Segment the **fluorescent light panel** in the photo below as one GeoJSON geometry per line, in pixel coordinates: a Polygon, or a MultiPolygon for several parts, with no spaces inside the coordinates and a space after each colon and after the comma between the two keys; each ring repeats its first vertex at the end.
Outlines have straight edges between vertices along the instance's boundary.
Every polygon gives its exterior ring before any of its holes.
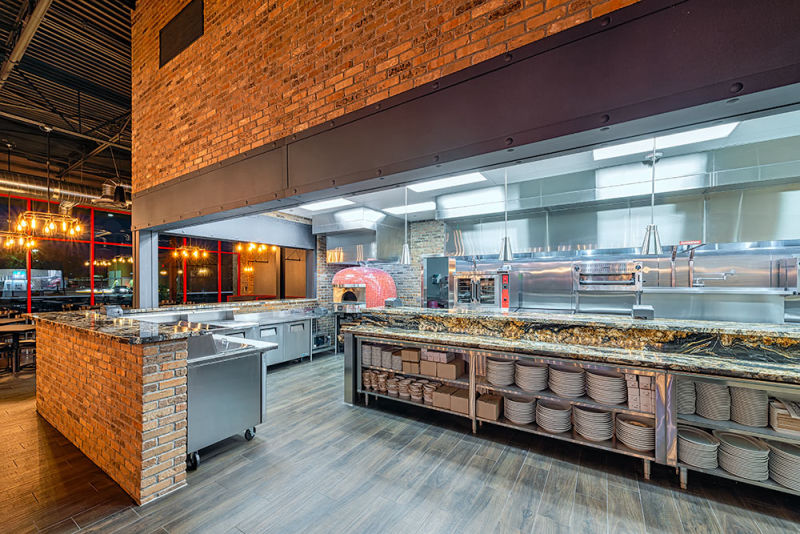
{"type": "Polygon", "coordinates": [[[485,181],[487,179],[480,173],[476,172],[467,174],[428,181],[408,186],[409,189],[416,192],[424,192],[448,188],[485,181]]]}
{"type": "MultiPolygon", "coordinates": [[[[738,125],[739,121],[731,123],[666,135],[655,138],[655,149],[664,149],[714,140],[728,137],[738,125]]],[[[653,151],[653,138],[606,147],[593,150],[593,157],[595,161],[648,152],[653,151]]]]}
{"type": "Polygon", "coordinates": [[[412,204],[407,206],[403,205],[384,209],[382,210],[386,212],[395,215],[399,215],[423,212],[426,211],[432,211],[436,209],[436,203],[432,201],[412,204]]]}
{"type": "Polygon", "coordinates": [[[354,204],[353,202],[345,198],[335,198],[331,199],[303,204],[297,207],[310,211],[317,211],[341,207],[354,204]]]}

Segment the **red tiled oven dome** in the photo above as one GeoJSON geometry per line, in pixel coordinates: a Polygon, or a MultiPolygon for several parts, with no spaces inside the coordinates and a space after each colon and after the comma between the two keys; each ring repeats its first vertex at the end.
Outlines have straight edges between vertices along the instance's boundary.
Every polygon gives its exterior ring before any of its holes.
{"type": "Polygon", "coordinates": [[[333,286],[363,285],[365,287],[366,303],[366,307],[378,307],[383,306],[386,299],[397,297],[396,285],[391,276],[383,270],[367,267],[353,267],[343,269],[335,274],[332,281],[333,286]]]}

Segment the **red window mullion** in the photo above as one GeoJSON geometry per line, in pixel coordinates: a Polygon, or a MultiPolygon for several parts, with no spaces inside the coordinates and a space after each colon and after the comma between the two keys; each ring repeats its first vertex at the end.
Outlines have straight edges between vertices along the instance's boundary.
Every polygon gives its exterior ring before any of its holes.
{"type": "Polygon", "coordinates": [[[222,282],[221,267],[222,269],[221,254],[221,240],[218,240],[217,259],[218,276],[217,277],[218,300],[218,304],[222,302],[222,288],[221,286],[222,282]]]}
{"type": "MultiPolygon", "coordinates": [[[[31,248],[27,248],[26,253],[26,267],[27,289],[27,312],[30,313],[32,312],[32,278],[31,274],[32,268],[32,253],[31,248]]],[[[31,210],[31,199],[27,198],[27,210],[31,210]]]]}
{"type": "MultiPolygon", "coordinates": [[[[187,277],[188,279],[187,262],[185,255],[182,260],[183,272],[182,278],[183,292],[183,303],[186,304],[187,302],[187,277]]],[[[187,242],[186,238],[183,238],[183,245],[186,246],[187,242]]]]}

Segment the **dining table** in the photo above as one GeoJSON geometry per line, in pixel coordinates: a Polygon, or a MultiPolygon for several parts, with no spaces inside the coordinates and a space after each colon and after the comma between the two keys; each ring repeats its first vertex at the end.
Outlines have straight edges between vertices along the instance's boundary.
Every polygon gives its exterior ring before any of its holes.
{"type": "Polygon", "coordinates": [[[15,373],[19,371],[19,358],[20,340],[21,336],[35,330],[35,325],[29,324],[0,324],[0,337],[7,335],[12,335],[12,351],[13,357],[12,362],[12,371],[15,373]]]}

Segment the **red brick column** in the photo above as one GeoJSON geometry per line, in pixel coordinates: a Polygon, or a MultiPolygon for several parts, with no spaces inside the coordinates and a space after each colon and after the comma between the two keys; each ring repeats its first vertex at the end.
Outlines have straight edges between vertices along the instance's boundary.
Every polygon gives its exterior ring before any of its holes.
{"type": "Polygon", "coordinates": [[[134,345],[117,338],[70,326],[39,319],[37,323],[37,412],[112,478],[140,505],[185,485],[185,461],[187,410],[186,397],[187,341],[134,345]]]}

